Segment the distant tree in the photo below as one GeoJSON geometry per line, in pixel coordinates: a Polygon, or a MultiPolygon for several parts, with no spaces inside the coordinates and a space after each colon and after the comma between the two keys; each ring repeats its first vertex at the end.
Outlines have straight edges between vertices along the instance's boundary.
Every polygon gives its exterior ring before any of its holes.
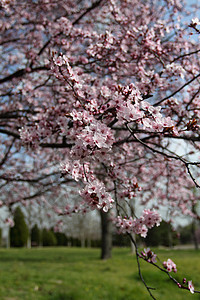
{"type": "Polygon", "coordinates": [[[74,247],[81,247],[81,240],[78,238],[71,237],[70,239],[71,241],[71,246],[74,247]]]}
{"type": "Polygon", "coordinates": [[[14,224],[15,224],[10,230],[10,241],[11,247],[23,247],[27,245],[27,242],[29,233],[27,225],[25,221],[23,212],[21,211],[20,207],[17,207],[14,212],[14,224]]]}
{"type": "Polygon", "coordinates": [[[57,242],[56,237],[53,231],[45,229],[43,229],[42,236],[43,247],[44,246],[56,246],[57,242]]]}
{"type": "Polygon", "coordinates": [[[149,246],[153,246],[155,247],[160,245],[168,247],[170,247],[177,243],[178,240],[176,234],[173,229],[171,224],[167,223],[166,221],[162,221],[159,227],[153,227],[153,228],[149,230],[148,236],[144,239],[146,245],[149,246]]]}
{"type": "Polygon", "coordinates": [[[126,235],[121,235],[117,233],[113,233],[112,238],[112,242],[113,246],[122,247],[130,246],[130,240],[128,236],[126,235]]]}
{"type": "Polygon", "coordinates": [[[192,242],[191,228],[191,224],[188,225],[183,227],[179,229],[180,233],[180,243],[183,244],[188,244],[192,242]]]}
{"type": "Polygon", "coordinates": [[[55,235],[57,242],[57,246],[66,246],[68,241],[68,240],[65,234],[61,232],[56,232],[55,235]]]}
{"type": "MultiPolygon", "coordinates": [[[[200,229],[199,224],[199,220],[195,220],[195,219],[191,221],[191,223],[183,227],[179,227],[178,232],[179,230],[180,238],[180,243],[183,244],[193,244],[195,249],[198,250],[199,248],[200,239],[199,236],[200,229]]],[[[193,208],[193,212],[195,212],[195,205],[193,208]]]]}
{"type": "Polygon", "coordinates": [[[42,241],[41,231],[38,227],[36,223],[33,228],[31,230],[31,244],[34,246],[40,246],[42,241]]]}
{"type": "Polygon", "coordinates": [[[102,210],[100,211],[101,219],[101,259],[107,259],[111,257],[112,247],[112,224],[110,221],[110,213],[102,210]]]}
{"type": "Polygon", "coordinates": [[[98,239],[94,240],[91,240],[90,246],[93,248],[101,248],[101,240],[96,240],[98,239]]]}
{"type": "Polygon", "coordinates": [[[196,235],[198,244],[200,244],[200,228],[199,226],[196,230],[196,235]]]}
{"type": "MultiPolygon", "coordinates": [[[[194,247],[197,251],[199,248],[197,234],[197,220],[195,219],[192,220],[191,229],[192,239],[194,246],[194,247]]],[[[197,203],[195,205],[194,203],[192,207],[192,211],[195,215],[195,212],[197,215],[197,207],[198,207],[197,203]]]]}

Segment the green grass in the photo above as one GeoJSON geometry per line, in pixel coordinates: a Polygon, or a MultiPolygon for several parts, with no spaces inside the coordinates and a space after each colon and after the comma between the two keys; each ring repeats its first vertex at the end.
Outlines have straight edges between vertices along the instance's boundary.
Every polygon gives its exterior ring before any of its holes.
{"type": "MultiPolygon", "coordinates": [[[[131,255],[129,249],[114,249],[112,259],[107,261],[101,261],[99,258],[101,252],[97,249],[63,248],[39,248],[37,249],[0,249],[0,299],[5,300],[93,300],[142,300],[151,299],[143,284],[139,278],[138,273],[135,256],[131,255]]],[[[193,295],[187,291],[181,290],[161,272],[154,267],[142,261],[141,264],[143,275],[148,285],[157,289],[153,293],[156,298],[161,300],[180,299],[200,299],[200,294],[193,295]]],[[[192,279],[196,288],[200,290],[200,252],[191,250],[156,250],[161,261],[165,260],[170,257],[177,265],[178,273],[174,276],[181,281],[184,276],[189,280],[192,279]]]]}

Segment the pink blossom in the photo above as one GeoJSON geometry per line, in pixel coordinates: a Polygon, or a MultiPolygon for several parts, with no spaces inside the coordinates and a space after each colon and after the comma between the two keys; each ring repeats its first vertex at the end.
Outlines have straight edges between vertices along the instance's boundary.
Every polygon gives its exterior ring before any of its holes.
{"type": "Polygon", "coordinates": [[[156,225],[157,226],[159,226],[161,221],[162,220],[160,216],[156,211],[152,211],[148,209],[149,210],[144,210],[143,212],[144,224],[149,228],[151,228],[156,225]]]}
{"type": "Polygon", "coordinates": [[[90,183],[90,181],[86,183],[86,185],[84,189],[80,191],[80,194],[86,203],[93,209],[97,208],[98,209],[100,210],[101,209],[106,212],[113,207],[114,200],[112,199],[111,195],[107,192],[105,187],[103,183],[98,180],[92,180],[90,183]]]}
{"type": "Polygon", "coordinates": [[[151,251],[150,248],[146,248],[141,252],[141,256],[147,260],[149,262],[155,263],[157,262],[156,257],[158,255],[154,254],[155,253],[151,251]]]}
{"type": "Polygon", "coordinates": [[[163,262],[163,265],[165,269],[167,269],[168,272],[171,272],[172,271],[176,273],[177,271],[176,265],[171,259],[167,259],[169,260],[163,262]]]}
{"type": "Polygon", "coordinates": [[[116,228],[117,226],[120,233],[124,233],[128,232],[129,233],[133,232],[140,235],[145,238],[147,236],[148,228],[151,228],[156,225],[159,226],[161,219],[161,218],[157,212],[148,210],[144,210],[144,212],[142,216],[140,218],[136,219],[137,218],[133,219],[132,217],[128,218],[123,218],[119,216],[115,219],[116,228]]]}
{"type": "Polygon", "coordinates": [[[193,295],[194,292],[194,286],[192,282],[192,280],[190,281],[188,281],[188,288],[193,295]]]}
{"type": "Polygon", "coordinates": [[[197,26],[195,25],[200,25],[200,22],[198,18],[196,17],[197,18],[193,18],[191,22],[192,25],[197,26]]]}
{"type": "Polygon", "coordinates": [[[9,225],[11,227],[15,226],[14,225],[14,221],[10,218],[6,218],[5,223],[9,225]]]}

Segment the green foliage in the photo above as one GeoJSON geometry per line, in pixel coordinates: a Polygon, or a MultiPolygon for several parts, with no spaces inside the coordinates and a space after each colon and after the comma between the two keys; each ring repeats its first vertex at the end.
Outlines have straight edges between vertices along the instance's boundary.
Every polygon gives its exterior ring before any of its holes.
{"type": "Polygon", "coordinates": [[[57,243],[56,237],[53,231],[45,229],[43,229],[42,234],[42,238],[43,246],[55,246],[57,243]]]}
{"type": "Polygon", "coordinates": [[[179,229],[180,235],[180,243],[183,244],[189,244],[193,242],[192,239],[192,224],[190,224],[188,225],[183,227],[179,229]]]}
{"type": "Polygon", "coordinates": [[[14,216],[14,221],[15,225],[10,230],[10,241],[11,247],[23,247],[27,245],[28,235],[29,237],[29,232],[28,227],[25,221],[24,216],[19,206],[15,209],[14,216]]]}
{"type": "Polygon", "coordinates": [[[36,223],[33,228],[31,230],[31,242],[32,246],[37,246],[41,245],[42,241],[42,235],[41,231],[38,227],[36,223]]]}
{"type": "Polygon", "coordinates": [[[64,233],[60,232],[56,232],[55,235],[57,242],[57,246],[66,246],[68,241],[66,235],[64,233]]]}
{"type": "Polygon", "coordinates": [[[162,221],[160,225],[161,226],[156,227],[156,226],[149,230],[146,238],[144,239],[143,240],[146,245],[147,246],[151,246],[155,247],[160,245],[164,246],[169,247],[173,246],[178,243],[178,240],[176,232],[174,232],[172,227],[171,224],[168,223],[164,221],[162,221]]]}
{"type": "Polygon", "coordinates": [[[121,247],[130,246],[130,238],[126,235],[122,234],[114,233],[112,238],[113,244],[113,246],[121,247]]]}
{"type": "Polygon", "coordinates": [[[81,243],[80,239],[76,238],[71,238],[71,243],[73,247],[81,247],[81,243]]]}
{"type": "Polygon", "coordinates": [[[91,247],[94,248],[101,248],[101,240],[91,240],[91,247]]]}
{"type": "Polygon", "coordinates": [[[2,246],[2,228],[0,228],[0,246],[2,246]]]}

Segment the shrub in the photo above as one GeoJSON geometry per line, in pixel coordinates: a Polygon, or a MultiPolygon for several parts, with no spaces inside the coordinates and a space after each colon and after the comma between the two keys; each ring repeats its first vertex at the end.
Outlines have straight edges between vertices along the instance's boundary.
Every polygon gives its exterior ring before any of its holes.
{"type": "Polygon", "coordinates": [[[43,229],[42,236],[43,247],[44,246],[55,246],[57,243],[56,237],[53,231],[45,229],[43,229]]]}
{"type": "Polygon", "coordinates": [[[60,232],[56,232],[55,235],[55,236],[57,240],[57,246],[66,246],[67,244],[67,238],[65,234],[60,232]]]}
{"type": "Polygon", "coordinates": [[[36,223],[33,228],[31,230],[31,242],[32,246],[37,246],[41,245],[42,241],[42,235],[41,231],[38,227],[36,223]]]}
{"type": "Polygon", "coordinates": [[[178,241],[176,234],[171,226],[172,225],[164,221],[162,221],[159,227],[154,227],[148,231],[147,237],[144,239],[142,240],[145,242],[146,246],[151,246],[155,247],[160,245],[168,247],[174,246],[178,241]]]}
{"type": "Polygon", "coordinates": [[[10,230],[10,243],[11,247],[23,247],[27,245],[27,244],[29,233],[28,227],[25,221],[24,216],[19,206],[15,209],[14,216],[14,224],[15,224],[10,230]]]}

